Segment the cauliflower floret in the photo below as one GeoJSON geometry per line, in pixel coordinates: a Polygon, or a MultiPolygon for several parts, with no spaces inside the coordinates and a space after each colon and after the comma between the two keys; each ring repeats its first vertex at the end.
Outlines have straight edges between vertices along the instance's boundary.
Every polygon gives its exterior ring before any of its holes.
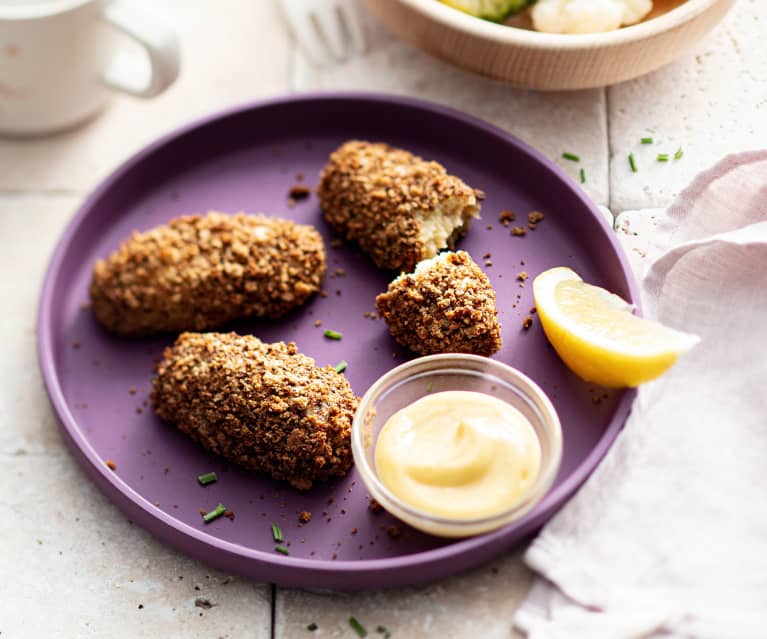
{"type": "Polygon", "coordinates": [[[608,31],[639,22],[650,12],[653,6],[652,0],[538,0],[531,11],[534,28],[539,31],[555,33],[591,33],[608,31]]]}

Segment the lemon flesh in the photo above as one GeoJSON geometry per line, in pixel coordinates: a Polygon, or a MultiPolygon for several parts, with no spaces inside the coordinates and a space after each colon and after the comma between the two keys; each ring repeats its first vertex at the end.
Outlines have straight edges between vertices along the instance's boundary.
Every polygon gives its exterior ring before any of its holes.
{"type": "Polygon", "coordinates": [[[659,323],[633,316],[631,305],[621,298],[599,287],[585,283],[574,271],[564,266],[546,270],[536,277],[533,284],[534,299],[541,324],[548,339],[564,363],[582,379],[609,387],[634,387],[658,377],[674,364],[680,355],[686,352],[701,340],[696,336],[672,329],[659,323]]]}
{"type": "Polygon", "coordinates": [[[470,15],[490,21],[501,22],[511,15],[519,12],[530,4],[530,0],[440,0],[445,4],[470,15]]]}

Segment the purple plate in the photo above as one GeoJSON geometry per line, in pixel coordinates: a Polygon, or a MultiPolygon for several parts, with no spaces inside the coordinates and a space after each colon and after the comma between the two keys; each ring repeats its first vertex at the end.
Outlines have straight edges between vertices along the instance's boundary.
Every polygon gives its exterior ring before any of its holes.
{"type": "Polygon", "coordinates": [[[87,199],[66,230],[54,254],[43,288],[39,319],[39,355],[45,382],[68,444],[91,478],[127,516],[176,548],[221,569],[288,586],[339,589],[382,588],[421,582],[463,571],[502,552],[543,524],[576,490],[611,446],[629,411],[633,393],[612,391],[605,394],[571,375],[550,348],[536,319],[528,332],[521,328],[532,304],[532,281],[520,282],[516,275],[525,270],[531,278],[548,267],[568,264],[588,280],[636,302],[638,298],[629,269],[613,233],[579,187],[539,153],[498,128],[464,114],[415,100],[367,94],[331,94],[288,97],[235,108],[190,124],[158,140],[122,165],[87,199]],[[551,492],[524,520],[489,534],[457,541],[439,539],[399,526],[399,536],[390,534],[395,521],[386,513],[371,513],[366,492],[354,469],[347,477],[300,494],[286,485],[236,468],[203,450],[153,415],[147,404],[154,361],[175,336],[138,340],[122,339],[103,332],[86,306],[92,263],[110,252],[135,229],[146,229],[179,215],[209,210],[266,212],[313,224],[325,235],[330,270],[324,285],[328,293],[278,322],[244,321],[228,327],[269,341],[292,340],[321,365],[348,360],[347,377],[358,396],[385,371],[410,356],[394,346],[382,321],[364,316],[391,278],[351,247],[334,248],[315,196],[289,207],[288,189],[300,180],[313,187],[330,151],[349,138],[383,140],[439,162],[487,195],[481,214],[460,244],[481,266],[489,252],[492,265],[484,266],[497,292],[505,348],[495,356],[528,374],[549,394],[561,417],[565,447],[562,468],[551,492]],[[524,237],[514,237],[497,219],[501,209],[513,210],[522,226],[530,210],[542,210],[546,218],[524,237]],[[199,510],[211,510],[221,501],[235,516],[204,524],[199,510]],[[275,553],[270,524],[282,527],[290,556],[275,553]],[[195,478],[206,471],[217,471],[218,482],[202,488],[195,478]],[[343,332],[344,340],[334,341],[322,337],[324,327],[343,332]],[[310,523],[301,525],[297,517],[302,510],[314,514],[310,523]],[[110,471],[104,460],[113,460],[117,467],[110,471]]]}

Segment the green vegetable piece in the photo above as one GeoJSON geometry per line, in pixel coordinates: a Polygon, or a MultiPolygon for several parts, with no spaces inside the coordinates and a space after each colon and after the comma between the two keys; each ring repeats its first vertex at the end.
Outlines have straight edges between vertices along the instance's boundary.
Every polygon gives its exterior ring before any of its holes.
{"type": "Polygon", "coordinates": [[[359,637],[366,637],[368,633],[366,630],[356,618],[351,616],[348,621],[350,626],[359,637]]]}
{"type": "Polygon", "coordinates": [[[213,511],[206,513],[203,517],[205,523],[209,523],[222,515],[226,512],[226,508],[223,504],[219,503],[213,511]]]}
{"type": "Polygon", "coordinates": [[[207,485],[213,483],[217,481],[217,476],[215,472],[207,472],[209,473],[202,474],[198,476],[198,482],[202,485],[207,485]]]}
{"type": "Polygon", "coordinates": [[[501,22],[510,16],[520,12],[532,3],[532,0],[441,0],[444,4],[475,17],[495,22],[501,22]]]}
{"type": "Polygon", "coordinates": [[[343,373],[346,369],[349,363],[342,359],[339,363],[334,366],[334,369],[339,373],[343,373]]]}

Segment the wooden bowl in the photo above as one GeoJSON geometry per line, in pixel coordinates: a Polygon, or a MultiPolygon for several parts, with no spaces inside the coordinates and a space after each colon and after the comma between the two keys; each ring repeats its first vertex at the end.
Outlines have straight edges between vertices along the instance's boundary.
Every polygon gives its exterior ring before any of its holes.
{"type": "Polygon", "coordinates": [[[552,34],[533,31],[525,14],[516,18],[509,24],[498,24],[471,17],[434,0],[367,0],[369,8],[390,30],[409,43],[451,63],[519,87],[542,90],[570,90],[604,86],[633,78],[654,70],[670,62],[708,33],[724,16],[736,0],[655,0],[655,9],[643,22],[611,32],[591,34],[552,34]]]}

